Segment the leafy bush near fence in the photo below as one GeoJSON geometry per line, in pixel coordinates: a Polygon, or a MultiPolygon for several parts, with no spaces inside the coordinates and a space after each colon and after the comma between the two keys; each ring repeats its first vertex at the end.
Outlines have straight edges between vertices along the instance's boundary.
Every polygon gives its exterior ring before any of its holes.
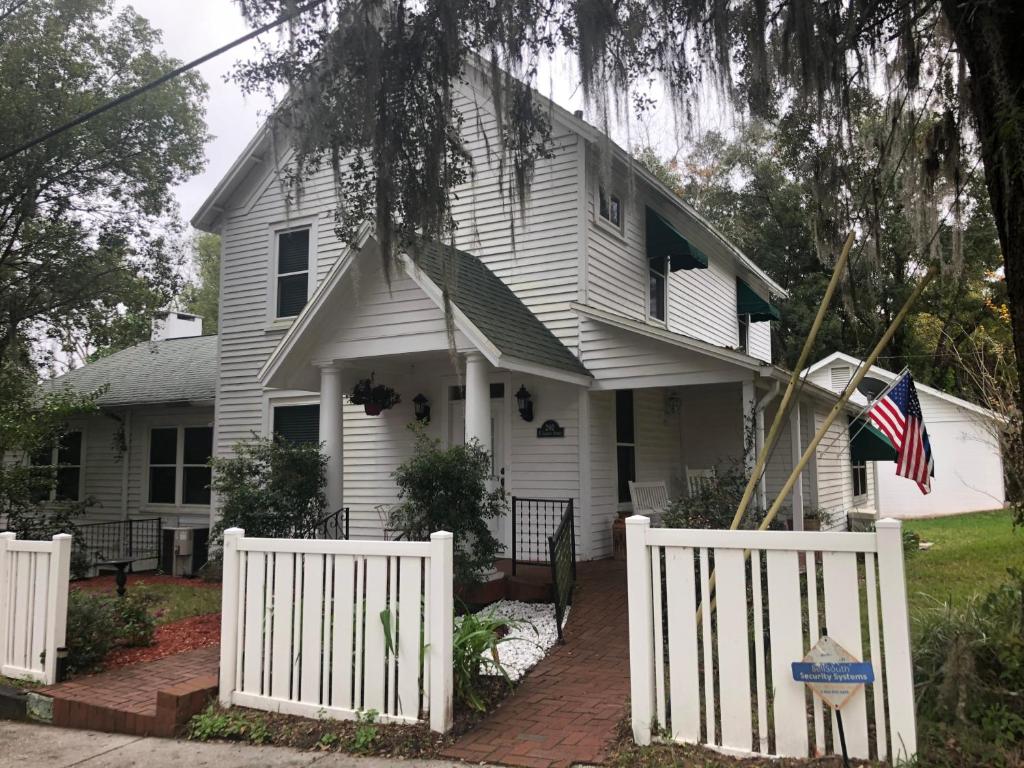
{"type": "Polygon", "coordinates": [[[504,513],[507,508],[504,492],[500,487],[488,492],[487,483],[491,476],[491,456],[476,441],[444,449],[438,441],[430,438],[415,425],[415,454],[392,473],[397,485],[400,502],[389,514],[388,527],[412,541],[427,540],[432,532],[443,530],[453,532],[455,582],[469,586],[479,582],[481,573],[491,570],[502,547],[490,531],[487,521],[504,513]]]}
{"type": "Polygon", "coordinates": [[[220,501],[221,519],[215,532],[219,536],[225,528],[238,527],[245,529],[246,535],[255,537],[310,538],[324,514],[326,505],[324,490],[326,471],[326,459],[318,445],[295,444],[279,438],[269,439],[256,437],[235,444],[232,458],[213,458],[214,477],[212,486],[220,501]]]}
{"type": "Polygon", "coordinates": [[[487,613],[477,614],[467,613],[456,618],[453,635],[453,682],[455,702],[481,712],[486,709],[485,693],[482,689],[481,678],[485,674],[502,677],[511,687],[511,680],[500,661],[497,647],[504,641],[508,630],[517,625],[507,618],[487,613]]]}
{"type": "MultiPolygon", "coordinates": [[[[662,525],[671,528],[712,529],[727,529],[731,524],[748,481],[748,475],[744,467],[737,462],[722,464],[715,472],[714,476],[693,493],[686,494],[674,501],[663,516],[662,525]]],[[[764,518],[766,510],[758,508],[755,498],[751,500],[740,527],[747,529],[756,528],[764,518]]]]}
{"type": "Polygon", "coordinates": [[[915,619],[914,657],[918,707],[924,729],[948,734],[953,730],[998,748],[1007,748],[1024,743],[1024,624],[1024,573],[1011,570],[1008,581],[986,595],[975,596],[963,604],[937,603],[932,609],[919,612],[915,619]]]}
{"type": "Polygon", "coordinates": [[[116,646],[138,647],[152,644],[155,632],[155,620],[149,611],[149,600],[129,593],[122,597],[94,593],[84,590],[72,590],[69,595],[67,618],[66,643],[69,673],[83,674],[98,670],[107,654],[116,646]]]}

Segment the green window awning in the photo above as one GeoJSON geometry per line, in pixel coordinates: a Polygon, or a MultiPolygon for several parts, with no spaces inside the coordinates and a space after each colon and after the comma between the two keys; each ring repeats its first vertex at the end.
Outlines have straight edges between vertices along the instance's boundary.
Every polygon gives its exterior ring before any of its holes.
{"type": "Polygon", "coordinates": [[[778,309],[756,293],[746,282],[741,279],[737,278],[737,316],[749,315],[752,321],[759,321],[780,320],[780,314],[778,309]]]}
{"type": "Polygon", "coordinates": [[[676,228],[657,212],[647,206],[646,211],[646,245],[648,260],[670,256],[671,271],[695,269],[703,269],[708,267],[708,257],[688,241],[676,228]]]}
{"type": "Polygon", "coordinates": [[[889,439],[869,421],[865,419],[852,419],[849,426],[851,441],[851,457],[854,463],[859,463],[867,461],[895,461],[897,457],[897,452],[889,439]]]}

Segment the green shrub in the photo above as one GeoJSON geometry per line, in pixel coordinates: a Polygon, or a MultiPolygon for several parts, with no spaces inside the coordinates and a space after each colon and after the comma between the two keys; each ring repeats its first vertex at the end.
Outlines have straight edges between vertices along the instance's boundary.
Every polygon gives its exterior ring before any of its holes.
{"type": "Polygon", "coordinates": [[[493,568],[496,557],[504,549],[490,531],[487,521],[504,513],[507,507],[503,488],[488,491],[487,485],[491,475],[491,460],[489,454],[476,441],[443,449],[439,441],[428,438],[418,424],[412,426],[416,435],[414,455],[392,474],[397,484],[400,502],[389,514],[388,528],[402,533],[406,539],[417,541],[427,540],[432,532],[443,530],[452,532],[454,539],[454,570],[456,582],[465,585],[480,583],[481,574],[493,568]]]}
{"type": "Polygon", "coordinates": [[[499,644],[505,641],[505,632],[517,624],[511,620],[491,614],[476,614],[468,613],[456,619],[453,636],[453,680],[455,701],[478,711],[485,711],[487,701],[483,699],[480,682],[482,664],[489,673],[502,676],[511,686],[511,680],[500,662],[498,651],[499,644]]]}
{"type": "Polygon", "coordinates": [[[907,528],[902,528],[902,541],[904,553],[909,555],[919,551],[920,547],[921,539],[920,535],[916,532],[907,528]]]}
{"type": "Polygon", "coordinates": [[[1010,570],[1010,580],[985,596],[977,596],[961,606],[939,602],[932,610],[922,612],[915,620],[914,660],[918,707],[922,718],[942,724],[968,726],[984,740],[996,745],[1011,745],[1024,741],[1024,700],[1019,693],[1024,690],[1024,573],[1010,570]]]}
{"type": "Polygon", "coordinates": [[[116,646],[138,647],[151,645],[155,631],[155,619],[150,612],[150,600],[140,595],[134,595],[130,592],[121,598],[107,594],[98,594],[83,590],[73,590],[69,593],[66,638],[69,672],[75,674],[89,673],[100,669],[107,654],[116,646]]]}
{"type": "Polygon", "coordinates": [[[222,517],[217,528],[218,535],[231,526],[244,528],[247,536],[308,538],[313,536],[318,522],[323,518],[326,505],[324,492],[326,460],[318,445],[297,445],[281,439],[254,438],[236,443],[232,458],[214,458],[211,463],[215,471],[212,487],[220,500],[222,517]]]}
{"type": "MultiPolygon", "coordinates": [[[[731,524],[748,481],[748,474],[740,464],[734,462],[724,464],[716,470],[713,478],[693,493],[684,495],[673,502],[663,516],[662,524],[669,528],[727,529],[731,524]]],[[[741,525],[745,529],[755,529],[764,518],[766,511],[757,507],[755,499],[751,499],[741,525]]]]}
{"type": "Polygon", "coordinates": [[[116,638],[113,630],[115,621],[113,606],[109,597],[94,594],[81,590],[72,590],[69,595],[68,603],[66,641],[68,668],[68,672],[80,674],[92,672],[100,668],[103,660],[112,648],[116,638]]]}

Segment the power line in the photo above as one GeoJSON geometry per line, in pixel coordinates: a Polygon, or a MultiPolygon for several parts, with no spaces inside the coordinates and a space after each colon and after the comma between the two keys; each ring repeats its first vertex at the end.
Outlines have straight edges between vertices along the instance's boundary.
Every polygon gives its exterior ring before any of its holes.
{"type": "Polygon", "coordinates": [[[305,4],[200,57],[170,71],[98,107],[81,114],[71,120],[0,155],[0,164],[24,152],[131,100],[260,35],[271,30],[324,3],[327,0],[312,0],[305,4]]]}

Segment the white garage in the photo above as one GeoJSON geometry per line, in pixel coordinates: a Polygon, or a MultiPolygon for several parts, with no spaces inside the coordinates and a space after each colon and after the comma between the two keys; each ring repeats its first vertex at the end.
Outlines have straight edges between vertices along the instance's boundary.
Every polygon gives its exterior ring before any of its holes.
{"type": "MultiPolygon", "coordinates": [[[[873,481],[875,485],[876,511],[880,517],[912,518],[938,516],[1001,508],[1005,501],[1003,467],[998,435],[999,419],[992,411],[915,381],[925,423],[930,439],[935,465],[931,494],[923,495],[914,481],[895,475],[895,463],[891,461],[874,461],[873,481]]],[[[860,366],[860,360],[837,351],[802,372],[808,381],[840,393],[860,366]]],[[[886,384],[893,382],[899,374],[876,366],[867,375],[886,384]]],[[[852,401],[866,407],[869,399],[860,390],[852,397],[852,401]]],[[[856,446],[850,457],[855,466],[866,460],[857,457],[856,446]]],[[[854,433],[870,440],[867,430],[860,432],[854,433]]]]}

